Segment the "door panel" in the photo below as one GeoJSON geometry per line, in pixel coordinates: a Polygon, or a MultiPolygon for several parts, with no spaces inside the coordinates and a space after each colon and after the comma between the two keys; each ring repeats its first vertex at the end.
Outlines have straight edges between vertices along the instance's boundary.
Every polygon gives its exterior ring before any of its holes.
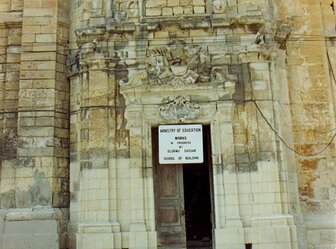
{"type": "Polygon", "coordinates": [[[185,218],[184,217],[183,184],[182,169],[182,165],[168,165],[170,166],[157,165],[155,175],[156,181],[155,185],[159,189],[156,192],[156,222],[158,234],[158,245],[165,246],[172,246],[185,247],[186,245],[185,218]]]}
{"type": "Polygon", "coordinates": [[[152,132],[153,158],[154,184],[156,216],[156,227],[158,234],[158,246],[161,248],[186,248],[186,233],[185,228],[184,205],[183,180],[183,165],[160,165],[158,162],[158,148],[157,129],[154,128],[152,132]]]}
{"type": "Polygon", "coordinates": [[[162,183],[158,185],[161,198],[164,199],[174,199],[179,198],[180,192],[179,193],[178,172],[178,166],[174,165],[170,167],[171,166],[163,166],[157,165],[159,166],[156,166],[161,168],[156,170],[158,170],[158,176],[160,179],[159,183],[162,183]]]}

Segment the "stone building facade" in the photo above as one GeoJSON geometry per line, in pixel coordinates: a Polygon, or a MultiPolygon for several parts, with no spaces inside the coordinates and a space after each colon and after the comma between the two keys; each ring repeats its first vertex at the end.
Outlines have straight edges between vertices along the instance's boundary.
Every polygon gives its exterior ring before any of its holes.
{"type": "Polygon", "coordinates": [[[336,114],[336,54],[335,5],[333,0],[272,1],[245,0],[2,0],[0,6],[0,249],[48,249],[145,249],[149,248],[284,249],[334,249],[336,244],[335,198],[336,114]],[[166,141],[159,141],[162,125],[187,130],[195,124],[202,129],[203,161],[198,163],[159,164],[160,145],[166,141]]]}

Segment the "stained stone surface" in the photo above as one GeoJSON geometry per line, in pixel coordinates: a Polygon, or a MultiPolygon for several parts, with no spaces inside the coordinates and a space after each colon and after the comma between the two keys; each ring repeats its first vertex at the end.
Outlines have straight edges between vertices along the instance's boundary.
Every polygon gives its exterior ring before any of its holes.
{"type": "Polygon", "coordinates": [[[312,1],[192,0],[42,0],[2,0],[0,6],[0,249],[29,248],[86,249],[157,248],[158,240],[156,218],[157,214],[154,190],[155,148],[152,148],[152,128],[162,124],[198,123],[211,126],[211,169],[213,209],[213,245],[217,248],[245,248],[245,244],[252,244],[253,248],[334,249],[336,241],[335,202],[336,197],[335,176],[336,90],[335,1],[316,2],[312,1]]]}

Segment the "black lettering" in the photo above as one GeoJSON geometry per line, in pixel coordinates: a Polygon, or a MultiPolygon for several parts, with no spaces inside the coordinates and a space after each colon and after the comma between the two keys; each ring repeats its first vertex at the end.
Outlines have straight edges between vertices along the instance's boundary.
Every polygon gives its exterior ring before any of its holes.
{"type": "Polygon", "coordinates": [[[177,141],[177,144],[191,144],[191,142],[189,141],[177,141]]]}
{"type": "Polygon", "coordinates": [[[166,129],[162,128],[161,127],[160,132],[163,133],[175,132],[175,129],[174,128],[170,128],[166,129]]]}
{"type": "Polygon", "coordinates": [[[178,149],[168,149],[167,152],[170,153],[180,153],[180,150],[178,149]]]}
{"type": "Polygon", "coordinates": [[[196,152],[196,149],[184,149],[184,152],[188,153],[189,152],[196,152]]]}
{"type": "Polygon", "coordinates": [[[201,129],[199,128],[183,128],[182,131],[185,132],[201,132],[201,129]]]}

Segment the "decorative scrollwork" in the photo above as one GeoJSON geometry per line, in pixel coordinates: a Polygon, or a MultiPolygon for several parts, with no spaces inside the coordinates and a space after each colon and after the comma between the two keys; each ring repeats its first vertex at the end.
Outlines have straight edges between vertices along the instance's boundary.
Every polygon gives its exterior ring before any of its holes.
{"type": "Polygon", "coordinates": [[[148,67],[148,78],[150,84],[170,84],[175,85],[199,83],[200,82],[210,82],[210,75],[211,67],[209,61],[209,56],[206,48],[201,46],[191,47],[187,47],[184,41],[178,40],[174,40],[168,44],[168,47],[162,48],[149,49],[146,54],[149,56],[148,67]]]}
{"type": "Polygon", "coordinates": [[[164,106],[161,106],[159,109],[160,116],[164,119],[169,120],[174,120],[183,121],[187,119],[192,119],[198,116],[200,112],[200,106],[197,104],[189,102],[184,96],[178,96],[171,102],[164,106]]]}
{"type": "Polygon", "coordinates": [[[149,84],[158,85],[180,85],[213,82],[221,82],[225,83],[226,81],[235,82],[238,80],[227,72],[227,68],[218,66],[213,67],[210,62],[210,57],[206,47],[202,46],[187,46],[184,41],[178,40],[173,40],[167,45],[169,47],[149,49],[147,52],[148,58],[147,72],[149,84]]]}

